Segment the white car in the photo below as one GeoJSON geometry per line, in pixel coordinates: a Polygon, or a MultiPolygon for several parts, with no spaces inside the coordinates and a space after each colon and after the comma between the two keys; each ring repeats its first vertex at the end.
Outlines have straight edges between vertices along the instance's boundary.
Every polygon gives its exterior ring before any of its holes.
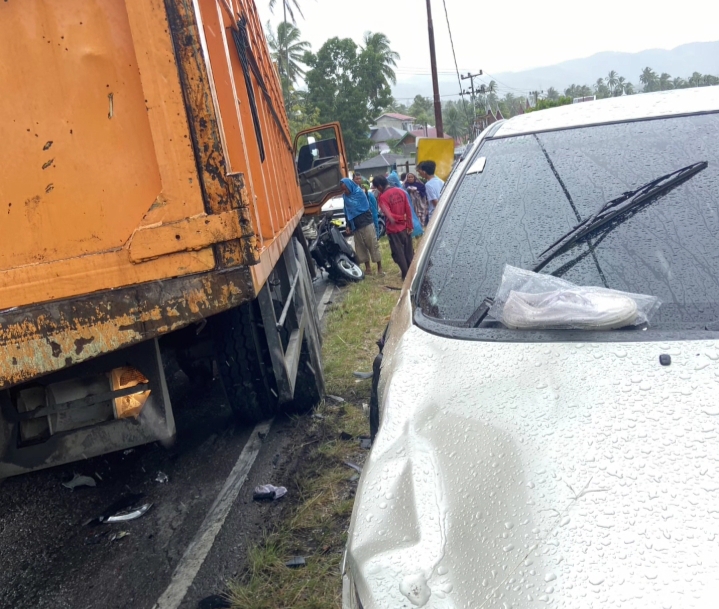
{"type": "Polygon", "coordinates": [[[331,213],[333,220],[340,223],[340,228],[343,229],[346,227],[346,219],[344,211],[344,199],[342,195],[334,197],[325,203],[321,208],[321,213],[324,214],[331,213]]]}
{"type": "Polygon", "coordinates": [[[451,175],[387,329],[371,416],[378,430],[358,487],[344,564],[343,608],[526,609],[546,606],[576,609],[716,608],[719,604],[719,86],[608,99],[530,113],[491,126],[478,139],[451,175]],[[513,330],[501,323],[494,298],[509,266],[556,277],[606,294],[615,289],[642,309],[644,301],[662,304],[643,320],[623,309],[624,321],[598,329],[553,329],[546,311],[520,319],[513,330]]]}

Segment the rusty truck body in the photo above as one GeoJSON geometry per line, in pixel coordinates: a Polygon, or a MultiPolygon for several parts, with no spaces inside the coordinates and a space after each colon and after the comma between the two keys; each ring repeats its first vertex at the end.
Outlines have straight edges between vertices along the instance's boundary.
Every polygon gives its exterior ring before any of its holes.
{"type": "Polygon", "coordinates": [[[288,406],[305,407],[319,398],[323,389],[319,326],[312,290],[312,265],[299,224],[305,210],[317,211],[347,171],[339,125],[322,126],[299,152],[291,139],[279,80],[252,0],[32,0],[0,4],[0,431],[0,478],[154,441],[171,441],[176,431],[160,353],[164,342],[176,349],[183,370],[202,369],[212,357],[233,407],[248,423],[270,416],[288,406]],[[317,140],[330,155],[318,159],[317,140]],[[298,172],[297,158],[309,158],[298,172]]]}

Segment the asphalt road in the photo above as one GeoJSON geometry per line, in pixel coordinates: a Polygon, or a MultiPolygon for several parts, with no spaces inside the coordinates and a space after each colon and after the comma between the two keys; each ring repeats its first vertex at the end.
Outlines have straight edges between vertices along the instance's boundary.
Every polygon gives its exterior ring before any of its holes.
{"type": "MultiPolygon", "coordinates": [[[[195,608],[200,600],[223,590],[226,581],[242,569],[248,543],[258,539],[272,522],[279,505],[252,502],[252,490],[260,483],[286,484],[294,469],[292,450],[294,427],[289,420],[277,418],[261,443],[253,437],[253,429],[236,427],[218,380],[205,387],[193,387],[183,373],[169,365],[168,383],[177,424],[177,442],[169,449],[157,443],[0,482],[0,609],[153,608],[169,587],[177,600],[170,605],[184,609],[195,608]],[[131,494],[143,495],[141,502],[153,505],[143,517],[123,524],[86,524],[115,502],[131,494]],[[216,500],[231,479],[237,486],[238,458],[241,463],[251,439],[260,448],[236,497],[232,494],[224,520],[218,522],[216,500]],[[61,485],[76,473],[94,477],[98,486],[67,489],[61,485]],[[197,541],[207,526],[215,527],[209,551],[198,560],[197,541]],[[195,577],[187,578],[185,569],[189,563],[195,577]],[[182,577],[173,578],[180,564],[182,577]],[[182,580],[177,598],[177,579],[182,580]]],[[[322,279],[315,282],[315,293],[323,311],[327,284],[322,279]]]]}

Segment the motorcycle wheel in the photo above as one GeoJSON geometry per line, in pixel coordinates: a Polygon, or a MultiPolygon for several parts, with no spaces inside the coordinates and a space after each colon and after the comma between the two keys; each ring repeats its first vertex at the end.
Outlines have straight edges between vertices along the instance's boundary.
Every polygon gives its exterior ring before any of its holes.
{"type": "Polygon", "coordinates": [[[379,218],[378,222],[379,226],[379,238],[380,238],[386,235],[386,222],[383,218],[379,218]]]}
{"type": "Polygon", "coordinates": [[[332,260],[332,270],[331,274],[338,282],[358,282],[364,279],[364,273],[361,268],[344,254],[339,254],[332,260]]]}

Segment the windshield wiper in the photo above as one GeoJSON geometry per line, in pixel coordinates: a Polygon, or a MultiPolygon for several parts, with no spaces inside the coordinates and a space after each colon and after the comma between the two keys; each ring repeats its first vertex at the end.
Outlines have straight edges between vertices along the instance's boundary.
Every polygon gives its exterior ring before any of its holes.
{"type": "MultiPolygon", "coordinates": [[[[605,203],[592,215],[577,225],[539,254],[540,260],[531,270],[537,272],[544,268],[548,263],[569,249],[579,241],[603,226],[662,193],[687,180],[708,167],[708,161],[702,161],[685,167],[660,177],[632,191],[625,192],[620,196],[605,203]]],[[[478,327],[487,315],[493,303],[492,298],[487,297],[466,322],[467,327],[478,327]]]]}

